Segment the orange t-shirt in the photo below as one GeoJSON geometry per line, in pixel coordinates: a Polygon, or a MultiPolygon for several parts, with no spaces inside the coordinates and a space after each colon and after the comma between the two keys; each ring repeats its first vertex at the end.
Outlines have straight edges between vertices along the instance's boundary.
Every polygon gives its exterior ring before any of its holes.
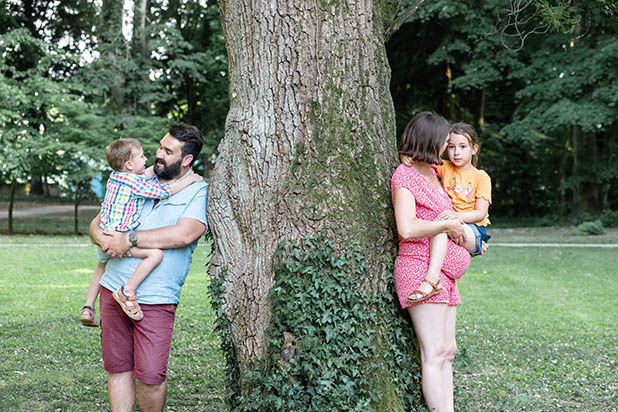
{"type": "MultiPolygon", "coordinates": [[[[438,166],[437,173],[441,179],[443,188],[447,193],[451,200],[453,207],[456,212],[465,212],[475,210],[476,199],[481,198],[486,199],[491,205],[491,180],[489,176],[485,171],[476,169],[470,170],[459,170],[449,161],[443,161],[443,165],[438,166]]],[[[480,226],[487,226],[490,222],[487,214],[483,220],[473,223],[480,226]]]]}

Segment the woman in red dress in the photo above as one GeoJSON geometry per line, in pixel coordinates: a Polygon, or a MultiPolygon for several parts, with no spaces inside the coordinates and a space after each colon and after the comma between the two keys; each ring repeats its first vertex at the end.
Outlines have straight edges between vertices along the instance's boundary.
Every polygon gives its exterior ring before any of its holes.
{"type": "Polygon", "coordinates": [[[399,150],[402,161],[392,177],[391,188],[399,240],[399,252],[395,262],[394,278],[397,292],[401,307],[409,311],[420,344],[422,369],[422,390],[429,409],[438,412],[453,412],[453,390],[452,365],[456,349],[455,329],[456,319],[456,305],[461,301],[455,280],[465,273],[470,263],[470,253],[460,245],[464,239],[464,223],[460,220],[435,220],[443,210],[453,210],[448,196],[443,190],[432,165],[441,164],[440,156],[446,147],[449,124],[443,117],[429,112],[418,113],[411,121],[403,134],[399,150]],[[450,239],[439,282],[432,284],[425,281],[430,258],[430,237],[440,233],[446,233],[450,239]],[[406,299],[417,289],[433,295],[419,302],[411,303],[406,299]]]}

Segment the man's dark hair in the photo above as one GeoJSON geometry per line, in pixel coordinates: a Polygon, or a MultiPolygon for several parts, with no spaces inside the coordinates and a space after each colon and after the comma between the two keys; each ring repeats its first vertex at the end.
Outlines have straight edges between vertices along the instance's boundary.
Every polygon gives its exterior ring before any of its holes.
{"type": "Polygon", "coordinates": [[[413,161],[431,164],[442,164],[440,157],[440,150],[444,144],[449,131],[449,123],[440,115],[430,112],[422,112],[415,115],[409,123],[403,133],[399,150],[400,155],[409,156],[413,161]]]}
{"type": "Polygon", "coordinates": [[[194,126],[182,123],[177,123],[169,125],[168,133],[173,137],[183,143],[181,147],[181,153],[183,157],[190,154],[193,155],[193,159],[189,166],[192,166],[201,151],[203,144],[202,134],[198,128],[194,126]]]}

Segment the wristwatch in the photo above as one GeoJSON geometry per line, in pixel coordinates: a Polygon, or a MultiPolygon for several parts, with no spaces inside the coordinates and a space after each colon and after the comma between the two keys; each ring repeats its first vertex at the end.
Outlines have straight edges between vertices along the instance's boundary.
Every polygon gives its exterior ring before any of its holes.
{"type": "Polygon", "coordinates": [[[137,243],[138,239],[137,233],[134,231],[130,231],[129,234],[129,240],[132,247],[137,247],[137,243]]]}

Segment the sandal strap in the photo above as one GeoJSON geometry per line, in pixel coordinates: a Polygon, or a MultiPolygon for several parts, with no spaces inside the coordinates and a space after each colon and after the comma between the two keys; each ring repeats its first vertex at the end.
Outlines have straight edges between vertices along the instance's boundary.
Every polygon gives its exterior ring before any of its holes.
{"type": "Polygon", "coordinates": [[[440,283],[440,279],[439,279],[434,283],[427,279],[426,278],[423,282],[427,283],[428,284],[432,287],[434,291],[440,290],[441,288],[440,283]]]}

